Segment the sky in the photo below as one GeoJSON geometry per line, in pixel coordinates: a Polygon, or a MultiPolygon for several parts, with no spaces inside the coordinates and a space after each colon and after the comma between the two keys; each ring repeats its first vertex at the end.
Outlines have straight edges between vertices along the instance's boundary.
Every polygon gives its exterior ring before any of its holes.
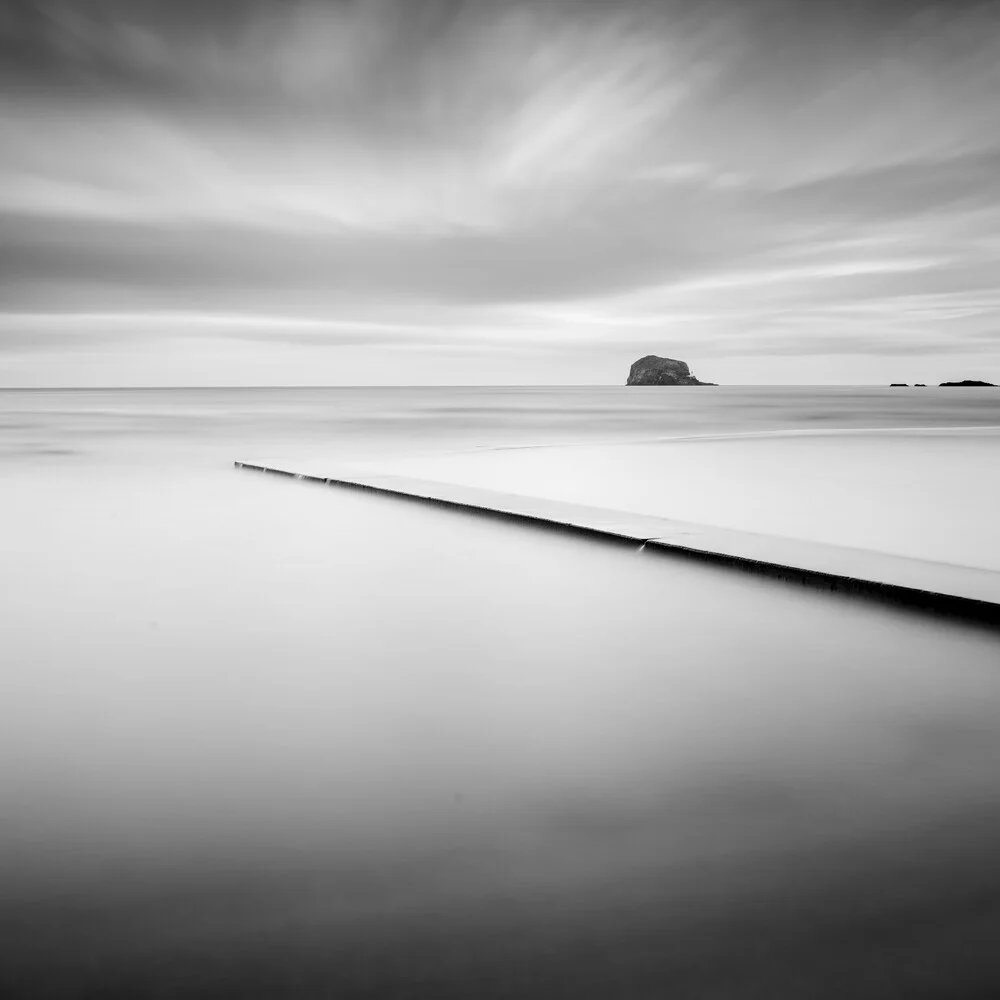
{"type": "Polygon", "coordinates": [[[634,359],[652,353],[687,360],[700,379],[727,384],[858,384],[1000,377],[1000,5],[991,2],[711,0],[0,0],[0,385],[622,384],[634,359]]]}

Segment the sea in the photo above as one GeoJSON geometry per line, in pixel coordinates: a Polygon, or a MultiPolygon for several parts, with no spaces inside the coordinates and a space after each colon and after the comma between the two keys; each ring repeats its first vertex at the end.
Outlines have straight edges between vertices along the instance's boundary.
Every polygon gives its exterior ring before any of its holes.
{"type": "Polygon", "coordinates": [[[234,460],[404,473],[989,569],[1000,569],[1000,390],[958,388],[792,387],[655,388],[507,387],[0,390],[0,995],[12,998],[708,998],[926,998],[1000,995],[1000,629],[880,604],[599,541],[235,469],[234,460]]]}

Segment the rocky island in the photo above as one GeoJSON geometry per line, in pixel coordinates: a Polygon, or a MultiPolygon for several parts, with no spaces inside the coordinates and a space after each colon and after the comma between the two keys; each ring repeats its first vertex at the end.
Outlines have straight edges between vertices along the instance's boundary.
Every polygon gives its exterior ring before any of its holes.
{"type": "Polygon", "coordinates": [[[628,386],[696,386],[717,385],[714,383],[702,382],[692,375],[687,363],[679,360],[649,355],[638,360],[632,364],[626,384],[628,386]]]}
{"type": "MultiPolygon", "coordinates": [[[[948,381],[939,384],[939,387],[997,387],[994,383],[978,380],[962,380],[960,381],[948,381]]],[[[889,387],[907,387],[908,383],[891,383],[889,387]]],[[[914,387],[926,387],[925,384],[915,382],[914,387]]]]}

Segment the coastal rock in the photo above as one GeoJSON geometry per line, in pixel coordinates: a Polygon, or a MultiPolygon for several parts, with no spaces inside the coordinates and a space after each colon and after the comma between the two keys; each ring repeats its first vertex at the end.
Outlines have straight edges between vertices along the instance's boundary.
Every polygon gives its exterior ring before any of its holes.
{"type": "Polygon", "coordinates": [[[961,380],[963,381],[947,382],[941,383],[940,386],[944,387],[949,386],[982,387],[996,387],[994,383],[977,380],[961,380]]]}
{"type": "Polygon", "coordinates": [[[715,385],[715,383],[702,382],[691,374],[688,364],[679,360],[649,355],[638,360],[632,364],[626,385],[631,386],[692,386],[715,385]]]}

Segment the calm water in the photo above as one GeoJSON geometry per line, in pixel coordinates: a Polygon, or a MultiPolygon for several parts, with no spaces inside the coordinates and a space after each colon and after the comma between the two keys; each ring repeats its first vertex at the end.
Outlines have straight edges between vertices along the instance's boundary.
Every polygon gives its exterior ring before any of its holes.
{"type": "MultiPolygon", "coordinates": [[[[368,464],[425,478],[673,518],[678,520],[883,552],[909,557],[1000,571],[1000,426],[996,427],[893,428],[843,431],[780,431],[645,442],[524,446],[495,449],[462,449],[440,454],[382,458],[368,464]]],[[[280,453],[267,463],[282,468],[280,453]]]]}
{"type": "Polygon", "coordinates": [[[618,389],[236,390],[0,393],[0,614],[4,623],[0,692],[0,988],[6,997],[930,997],[991,995],[1000,990],[1000,872],[994,858],[1000,826],[1000,634],[605,545],[394,501],[233,471],[232,458],[266,453],[392,463],[444,460],[445,451],[560,443],[635,446],[661,437],[800,427],[987,427],[1000,423],[993,396],[960,390],[710,390],[672,394],[618,389]]]}

